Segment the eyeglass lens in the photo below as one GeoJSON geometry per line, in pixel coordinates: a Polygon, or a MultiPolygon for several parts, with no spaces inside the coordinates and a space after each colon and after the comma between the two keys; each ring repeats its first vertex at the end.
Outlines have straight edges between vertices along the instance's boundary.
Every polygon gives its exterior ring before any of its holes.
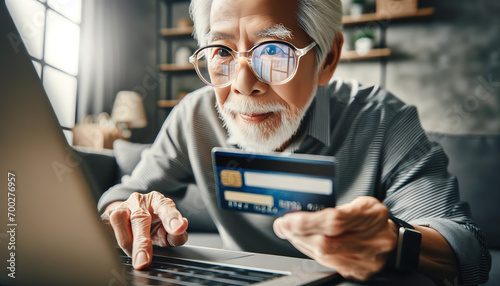
{"type": "MultiPolygon", "coordinates": [[[[271,83],[278,83],[287,80],[294,72],[296,61],[295,55],[293,50],[289,45],[282,43],[273,43],[264,44],[259,46],[253,51],[251,59],[251,65],[256,75],[266,82],[271,83]]],[[[209,83],[216,86],[221,86],[233,81],[237,70],[237,66],[238,62],[232,54],[229,48],[217,47],[207,47],[199,52],[197,58],[200,75],[209,83]]]]}

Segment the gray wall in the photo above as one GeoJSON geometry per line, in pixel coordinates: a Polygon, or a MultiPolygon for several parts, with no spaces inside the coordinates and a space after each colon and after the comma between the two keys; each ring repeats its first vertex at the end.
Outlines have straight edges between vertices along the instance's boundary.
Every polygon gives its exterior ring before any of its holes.
{"type": "MultiPolygon", "coordinates": [[[[431,3],[436,9],[436,14],[430,19],[390,23],[387,32],[387,46],[392,49],[392,56],[388,58],[386,88],[406,102],[417,106],[424,130],[455,134],[500,134],[500,16],[500,1],[494,0],[480,1],[458,0],[444,0],[431,3]]],[[[336,76],[359,79],[363,84],[378,84],[380,79],[380,67],[377,62],[352,62],[340,64],[336,76]]]]}
{"type": "Polygon", "coordinates": [[[122,72],[123,75],[120,82],[120,90],[134,90],[140,93],[143,98],[148,121],[147,127],[142,129],[133,129],[131,141],[144,143],[153,141],[156,136],[155,124],[156,94],[159,79],[155,76],[156,62],[156,23],[155,0],[140,1],[134,0],[125,0],[124,3],[125,25],[124,29],[127,35],[126,40],[126,53],[122,59],[128,64],[122,72]]]}
{"type": "MultiPolygon", "coordinates": [[[[156,136],[155,124],[156,90],[158,83],[155,72],[156,66],[156,14],[155,9],[157,0],[120,0],[108,3],[107,9],[111,10],[101,21],[104,26],[107,22],[111,27],[106,27],[106,37],[113,41],[111,47],[105,51],[105,55],[114,58],[104,63],[106,65],[112,65],[105,71],[112,70],[113,76],[106,74],[103,80],[108,85],[102,111],[111,113],[113,102],[118,91],[125,90],[135,90],[142,96],[146,111],[148,123],[146,128],[132,130],[131,142],[152,142],[156,136]]],[[[99,114],[100,110],[94,110],[92,114],[99,114]]],[[[104,9],[103,4],[100,9],[104,9]]],[[[96,101],[101,100],[96,97],[96,101]]]]}

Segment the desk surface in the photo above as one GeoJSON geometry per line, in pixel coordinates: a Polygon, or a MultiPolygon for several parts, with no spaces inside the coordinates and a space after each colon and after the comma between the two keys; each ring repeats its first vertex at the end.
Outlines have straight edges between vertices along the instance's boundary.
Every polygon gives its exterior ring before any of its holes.
{"type": "Polygon", "coordinates": [[[410,274],[403,273],[391,272],[383,272],[379,274],[368,282],[361,282],[342,280],[335,284],[330,283],[324,285],[353,286],[358,286],[362,285],[367,286],[399,286],[403,285],[408,286],[439,286],[436,283],[426,276],[418,273],[408,273],[410,274]]]}

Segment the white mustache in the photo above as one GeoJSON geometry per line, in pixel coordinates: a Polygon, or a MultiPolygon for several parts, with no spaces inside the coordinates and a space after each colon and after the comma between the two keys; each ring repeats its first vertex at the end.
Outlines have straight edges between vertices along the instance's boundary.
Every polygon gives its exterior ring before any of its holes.
{"type": "Polygon", "coordinates": [[[227,113],[240,114],[256,114],[275,113],[279,113],[285,111],[286,107],[282,104],[276,103],[265,104],[257,102],[253,100],[244,100],[239,102],[231,102],[227,101],[223,104],[223,108],[227,113]]]}

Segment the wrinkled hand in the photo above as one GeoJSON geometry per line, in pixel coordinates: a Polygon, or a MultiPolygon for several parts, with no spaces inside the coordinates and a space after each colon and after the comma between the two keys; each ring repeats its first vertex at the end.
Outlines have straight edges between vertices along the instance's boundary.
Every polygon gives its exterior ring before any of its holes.
{"type": "Polygon", "coordinates": [[[188,222],[177,209],[174,202],[157,191],[154,191],[147,194],[134,193],[124,202],[116,202],[109,205],[101,216],[101,218],[109,227],[114,234],[118,244],[127,255],[132,258],[134,268],[141,269],[149,266],[152,260],[152,245],[167,246],[178,246],[182,245],[187,241],[188,235],[186,231],[188,222]]]}
{"type": "Polygon", "coordinates": [[[397,241],[396,226],[389,218],[388,210],[386,206],[373,197],[359,197],[350,203],[316,212],[304,212],[290,213],[274,221],[274,231],[280,238],[289,240],[297,249],[325,266],[336,269],[344,278],[365,281],[384,268],[388,253],[394,249],[397,241]]]}

